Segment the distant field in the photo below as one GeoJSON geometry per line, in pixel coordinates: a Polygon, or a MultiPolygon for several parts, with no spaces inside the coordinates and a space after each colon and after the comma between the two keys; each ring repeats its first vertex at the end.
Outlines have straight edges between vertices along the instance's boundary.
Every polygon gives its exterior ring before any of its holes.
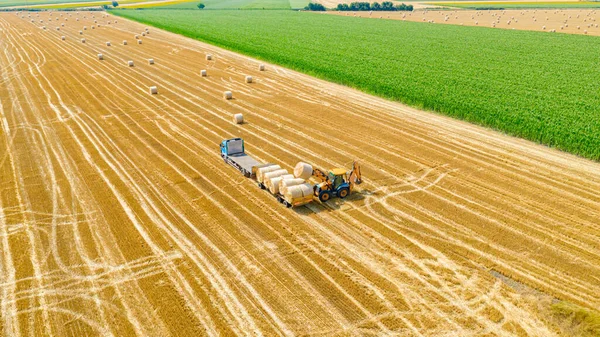
{"type": "Polygon", "coordinates": [[[425,109],[436,111],[594,159],[600,159],[600,80],[599,58],[590,50],[600,50],[600,39],[595,37],[482,28],[335,16],[291,11],[121,11],[116,9],[113,13],[289,67],[296,70],[425,109]]]}
{"type": "Polygon", "coordinates": [[[496,8],[512,8],[510,9],[519,8],[600,8],[600,2],[591,2],[593,1],[586,2],[582,1],[578,2],[571,1],[563,2],[512,2],[483,1],[479,2],[454,2],[450,3],[446,2],[429,2],[428,5],[464,8],[468,9],[489,8],[491,9],[496,8]]]}
{"type": "MultiPolygon", "coordinates": [[[[0,7],[24,6],[38,5],[45,4],[59,4],[67,2],[68,1],[62,0],[36,0],[32,1],[16,0],[17,1],[13,0],[4,1],[0,0],[0,7]]],[[[80,2],[97,2],[97,0],[80,0],[82,1],[77,1],[80,2]]]]}

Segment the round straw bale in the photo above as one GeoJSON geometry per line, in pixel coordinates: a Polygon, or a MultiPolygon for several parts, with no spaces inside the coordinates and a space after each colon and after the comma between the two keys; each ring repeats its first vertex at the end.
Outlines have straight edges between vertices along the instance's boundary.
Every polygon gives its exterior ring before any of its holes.
{"type": "Polygon", "coordinates": [[[243,124],[243,115],[240,113],[236,114],[234,114],[233,119],[234,123],[237,124],[243,124]]]}
{"type": "Polygon", "coordinates": [[[142,44],[142,40],[137,40],[138,44],[142,44]]]}
{"type": "Polygon", "coordinates": [[[265,69],[265,65],[264,64],[260,64],[259,67],[259,71],[264,71],[265,69]]]}
{"type": "Polygon", "coordinates": [[[291,186],[294,186],[299,185],[304,183],[305,181],[304,179],[296,178],[282,178],[282,179],[279,184],[279,189],[280,193],[284,194],[286,189],[291,186]]]}
{"type": "Polygon", "coordinates": [[[103,53],[102,55],[101,53],[97,55],[99,60],[103,60],[103,53]]]}
{"type": "Polygon", "coordinates": [[[272,178],[280,177],[281,176],[286,175],[288,174],[287,170],[283,169],[282,169],[274,171],[265,173],[264,173],[262,177],[263,179],[263,183],[268,187],[272,178]]]}
{"type": "Polygon", "coordinates": [[[286,200],[290,201],[294,199],[301,198],[304,196],[303,191],[299,184],[295,186],[289,186],[285,191],[284,196],[286,200]]]}
{"type": "Polygon", "coordinates": [[[133,36],[136,38],[134,39],[138,39],[141,37],[138,35],[133,36]]]}
{"type": "Polygon", "coordinates": [[[268,166],[262,167],[257,170],[256,175],[257,181],[262,182],[263,178],[263,174],[281,169],[282,168],[278,165],[270,165],[268,166]]]}
{"type": "Polygon", "coordinates": [[[150,94],[157,94],[158,90],[156,86],[151,86],[150,89],[150,94]]]}
{"type": "Polygon", "coordinates": [[[279,190],[280,182],[285,179],[293,179],[293,175],[289,174],[285,175],[283,175],[278,177],[272,178],[269,180],[268,187],[270,191],[270,192],[274,194],[279,193],[279,190]]]}
{"type": "Polygon", "coordinates": [[[302,191],[304,198],[313,194],[313,188],[311,184],[309,183],[303,183],[305,184],[298,185],[302,191]]]}
{"type": "Polygon", "coordinates": [[[61,36],[61,40],[65,40],[65,36],[61,36]]]}
{"type": "Polygon", "coordinates": [[[201,72],[200,72],[202,77],[206,77],[207,75],[207,71],[205,70],[201,70],[201,72]]]}
{"type": "Polygon", "coordinates": [[[313,172],[313,169],[311,165],[303,162],[298,162],[294,169],[294,173],[295,177],[303,179],[307,179],[311,177],[313,172]]]}
{"type": "Polygon", "coordinates": [[[224,97],[227,101],[228,100],[232,99],[232,92],[230,91],[225,91],[224,93],[224,97]]]}
{"type": "Polygon", "coordinates": [[[86,39],[84,38],[80,40],[82,41],[80,42],[85,43],[86,41],[86,39]]]}
{"type": "Polygon", "coordinates": [[[123,40],[123,45],[127,45],[127,41],[125,40],[123,40]]]}
{"type": "Polygon", "coordinates": [[[133,67],[134,66],[134,62],[131,60],[130,59],[127,63],[129,67],[133,67]]]}
{"type": "Polygon", "coordinates": [[[111,42],[106,42],[106,46],[111,46],[111,42]]]}
{"type": "Polygon", "coordinates": [[[56,27],[56,30],[59,31],[60,31],[60,27],[56,27]]]}
{"type": "Polygon", "coordinates": [[[207,54],[206,56],[206,60],[212,60],[212,55],[211,54],[207,54]]]}
{"type": "Polygon", "coordinates": [[[153,59],[149,59],[148,62],[150,65],[154,64],[154,60],[153,59]]]}
{"type": "Polygon", "coordinates": [[[248,83],[252,83],[253,81],[253,80],[252,76],[246,76],[245,78],[245,82],[248,83]]]}

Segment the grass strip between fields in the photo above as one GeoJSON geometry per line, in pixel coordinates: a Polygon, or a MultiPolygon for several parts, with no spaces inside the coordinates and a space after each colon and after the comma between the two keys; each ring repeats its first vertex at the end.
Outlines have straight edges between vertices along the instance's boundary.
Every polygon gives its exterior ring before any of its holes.
{"type": "Polygon", "coordinates": [[[432,25],[394,20],[378,20],[288,11],[238,11],[160,10],[140,11],[111,11],[116,14],[315,76],[424,109],[431,110],[495,129],[596,160],[600,158],[600,37],[447,25],[432,25]]]}

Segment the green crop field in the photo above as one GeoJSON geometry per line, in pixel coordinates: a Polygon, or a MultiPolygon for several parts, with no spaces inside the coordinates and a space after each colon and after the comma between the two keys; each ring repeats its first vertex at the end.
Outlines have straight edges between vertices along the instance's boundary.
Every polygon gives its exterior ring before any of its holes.
{"type": "Polygon", "coordinates": [[[421,108],[435,111],[483,125],[597,160],[600,154],[600,38],[591,36],[519,31],[448,25],[434,25],[393,20],[378,20],[288,11],[236,11],[164,10],[124,11],[114,10],[116,14],[288,67],[302,72],[421,108]]]}

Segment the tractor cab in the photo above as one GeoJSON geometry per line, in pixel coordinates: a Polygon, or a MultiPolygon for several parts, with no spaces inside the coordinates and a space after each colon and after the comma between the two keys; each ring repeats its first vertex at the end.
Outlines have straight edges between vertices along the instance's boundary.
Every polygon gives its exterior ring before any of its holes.
{"type": "Polygon", "coordinates": [[[337,168],[330,170],[328,173],[328,177],[332,184],[332,189],[336,190],[343,184],[347,183],[347,172],[345,169],[341,168],[337,168]]]}

